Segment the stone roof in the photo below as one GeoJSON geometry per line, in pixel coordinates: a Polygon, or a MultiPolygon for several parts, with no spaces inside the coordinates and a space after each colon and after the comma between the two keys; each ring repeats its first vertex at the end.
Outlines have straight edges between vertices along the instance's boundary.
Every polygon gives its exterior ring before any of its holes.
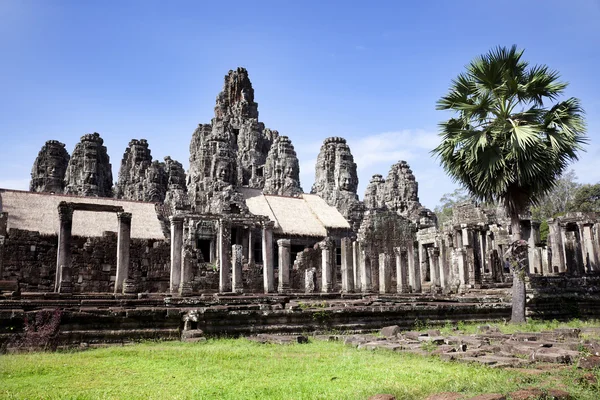
{"type": "Polygon", "coordinates": [[[252,214],[266,216],[275,222],[274,232],[281,235],[298,236],[325,237],[328,229],[350,229],[350,225],[337,209],[329,205],[317,195],[303,194],[299,197],[293,197],[270,195],[264,195],[260,190],[244,188],[240,190],[244,196],[247,206],[252,214]]]}
{"type": "MultiPolygon", "coordinates": [[[[0,189],[0,212],[8,212],[7,230],[13,228],[31,231],[36,231],[47,235],[58,234],[59,227],[58,206],[61,201],[119,206],[123,207],[124,211],[132,213],[132,226],[131,237],[143,239],[165,239],[156,211],[154,203],[120,200],[109,198],[85,197],[45,193],[35,193],[31,192],[0,189]]],[[[116,214],[107,212],[75,211],[73,215],[72,235],[91,237],[99,237],[106,231],[116,232],[118,223],[116,214]]]]}

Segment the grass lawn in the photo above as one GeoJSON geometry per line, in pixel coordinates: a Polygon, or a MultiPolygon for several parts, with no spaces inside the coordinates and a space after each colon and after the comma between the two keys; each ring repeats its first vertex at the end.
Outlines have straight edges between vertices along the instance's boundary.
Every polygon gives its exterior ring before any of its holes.
{"type": "Polygon", "coordinates": [[[600,399],[600,391],[597,385],[581,384],[580,377],[585,373],[572,366],[561,368],[555,367],[537,375],[515,370],[505,370],[440,361],[436,356],[426,357],[392,352],[359,350],[345,346],[341,343],[312,341],[308,344],[288,345],[262,345],[243,339],[214,339],[203,343],[151,342],[121,347],[112,347],[79,352],[37,353],[14,355],[0,355],[0,398],[7,399],[230,399],[364,399],[376,393],[392,393],[399,399],[422,399],[430,394],[445,391],[463,392],[471,395],[494,392],[507,393],[516,389],[534,386],[567,390],[577,399],[600,399]]]}

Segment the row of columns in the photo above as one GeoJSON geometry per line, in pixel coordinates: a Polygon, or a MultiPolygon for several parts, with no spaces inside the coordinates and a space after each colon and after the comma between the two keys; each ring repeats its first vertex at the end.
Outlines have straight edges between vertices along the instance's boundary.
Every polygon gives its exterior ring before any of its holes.
{"type": "MultiPolygon", "coordinates": [[[[68,204],[60,204],[58,207],[59,220],[60,224],[59,228],[57,258],[55,281],[55,292],[64,293],[71,293],[73,289],[72,284],[72,255],[71,251],[72,239],[73,207],[68,204]]],[[[117,262],[114,293],[122,293],[125,288],[125,283],[128,278],[129,274],[131,234],[131,224],[132,214],[127,212],[117,212],[118,227],[117,232],[117,262]]]]}
{"type": "MultiPolygon", "coordinates": [[[[245,249],[249,249],[246,258],[249,263],[254,263],[254,256],[253,241],[251,236],[244,240],[245,245],[231,245],[231,222],[222,218],[218,223],[216,250],[216,255],[219,272],[219,292],[232,292],[241,293],[243,289],[242,268],[245,249]]],[[[184,218],[180,216],[170,216],[171,234],[171,257],[170,280],[170,293],[184,294],[191,290],[191,266],[181,254],[185,254],[183,247],[183,226],[184,218]]],[[[274,291],[273,232],[274,223],[266,222],[262,226],[263,274],[263,287],[266,294],[274,291]]],[[[289,240],[280,240],[278,243],[284,254],[280,254],[280,264],[287,259],[288,268],[280,268],[279,285],[279,291],[289,290],[289,266],[290,244],[289,240]]]]}

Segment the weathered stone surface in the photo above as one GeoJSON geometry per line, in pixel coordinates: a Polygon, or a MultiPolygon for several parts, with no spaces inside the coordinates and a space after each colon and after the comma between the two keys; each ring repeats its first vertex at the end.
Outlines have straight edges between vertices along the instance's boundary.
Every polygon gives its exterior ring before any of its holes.
{"type": "Polygon", "coordinates": [[[35,192],[47,192],[62,193],[64,189],[64,180],[66,171],[70,157],[65,148],[65,144],[55,140],[49,140],[43,146],[34,162],[31,173],[30,191],[35,192]]]}
{"type": "Polygon", "coordinates": [[[109,157],[105,146],[103,146],[103,140],[98,133],[82,135],[80,142],[76,145],[68,164],[65,176],[65,193],[74,195],[98,197],[112,197],[112,171],[109,157]]]}
{"type": "Polygon", "coordinates": [[[380,330],[380,334],[385,337],[396,337],[401,331],[400,327],[398,325],[395,325],[391,326],[385,327],[380,330]]]}
{"type": "Polygon", "coordinates": [[[340,137],[332,137],[325,139],[321,148],[317,160],[315,168],[315,182],[312,188],[311,193],[319,195],[330,205],[337,208],[340,213],[348,220],[355,232],[358,231],[362,218],[364,206],[358,199],[357,192],[358,180],[357,171],[357,167],[349,147],[344,139],[340,137]]]}
{"type": "Polygon", "coordinates": [[[529,389],[525,389],[519,390],[509,393],[510,399],[513,400],[536,400],[540,398],[544,395],[540,389],[534,388],[529,389]]]}
{"type": "Polygon", "coordinates": [[[226,74],[223,89],[217,97],[214,117],[209,125],[200,125],[193,134],[190,146],[190,166],[187,186],[192,208],[200,212],[217,214],[226,213],[246,213],[247,209],[242,196],[236,189],[240,187],[248,187],[262,189],[265,181],[264,170],[267,155],[275,138],[279,136],[278,132],[265,129],[264,124],[258,122],[258,106],[254,99],[254,91],[247,72],[243,67],[226,74]]]}
{"type": "Polygon", "coordinates": [[[384,197],[383,200],[385,205],[388,209],[412,220],[416,218],[421,207],[418,196],[418,184],[407,162],[405,161],[400,161],[392,166],[385,181],[384,197]]]}
{"type": "Polygon", "coordinates": [[[184,169],[181,163],[166,156],[164,159],[164,168],[167,179],[167,190],[165,196],[164,203],[169,206],[172,210],[179,209],[188,209],[190,205],[187,193],[186,176],[184,169]]]}
{"type": "Polygon", "coordinates": [[[598,356],[586,356],[580,358],[577,365],[578,368],[587,369],[592,369],[600,367],[600,357],[598,356]]]}
{"type": "Polygon", "coordinates": [[[366,189],[364,197],[364,203],[367,210],[383,209],[385,206],[384,200],[385,192],[385,181],[382,175],[376,173],[371,179],[366,189]]]}
{"type": "Polygon", "coordinates": [[[267,194],[287,196],[298,196],[303,192],[300,186],[299,173],[299,162],[293,146],[287,136],[278,136],[274,141],[268,154],[264,168],[264,173],[265,183],[263,193],[267,194]]]}
{"type": "Polygon", "coordinates": [[[150,150],[148,146],[148,142],[144,139],[138,140],[134,139],[130,141],[124,153],[121,163],[117,185],[115,187],[115,197],[131,200],[157,202],[164,202],[167,187],[167,176],[165,172],[164,165],[157,161],[153,162],[150,150]]]}
{"type": "Polygon", "coordinates": [[[388,394],[376,394],[378,395],[371,396],[367,399],[370,400],[396,400],[396,397],[392,395],[388,394]]]}
{"type": "Polygon", "coordinates": [[[472,397],[467,400],[506,400],[506,396],[499,394],[495,393],[497,394],[483,394],[472,397]]]}

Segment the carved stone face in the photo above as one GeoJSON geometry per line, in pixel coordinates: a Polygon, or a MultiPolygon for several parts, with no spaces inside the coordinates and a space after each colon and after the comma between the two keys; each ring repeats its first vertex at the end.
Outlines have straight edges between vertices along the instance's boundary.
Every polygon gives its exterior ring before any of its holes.
{"type": "Polygon", "coordinates": [[[340,171],[338,179],[338,186],[339,190],[346,191],[351,191],[352,189],[352,182],[350,173],[345,169],[344,169],[340,171]]]}
{"type": "Polygon", "coordinates": [[[230,168],[227,162],[221,161],[217,163],[216,172],[216,179],[217,179],[224,182],[230,182],[231,178],[231,173],[230,168]]]}

